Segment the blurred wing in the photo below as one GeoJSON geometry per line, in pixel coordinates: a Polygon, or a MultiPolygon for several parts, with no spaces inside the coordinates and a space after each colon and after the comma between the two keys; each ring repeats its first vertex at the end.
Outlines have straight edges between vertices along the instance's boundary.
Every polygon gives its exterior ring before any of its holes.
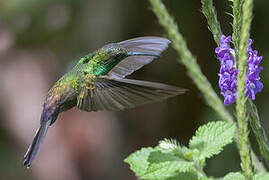
{"type": "Polygon", "coordinates": [[[104,78],[95,80],[95,89],[84,88],[83,90],[80,90],[80,94],[77,101],[77,107],[82,110],[89,111],[108,110],[113,111],[129,109],[142,105],[149,103],[160,101],[168,98],[174,96],[184,93],[186,90],[172,86],[159,83],[143,81],[127,79],[109,79],[104,78]]]}
{"type": "MultiPolygon", "coordinates": [[[[159,37],[138,37],[140,38],[136,38],[120,42],[118,43],[122,46],[130,51],[135,51],[152,53],[158,56],[167,48],[170,41],[167,39],[159,37]]],[[[111,77],[117,79],[121,79],[139,69],[143,66],[151,62],[156,57],[152,56],[131,56],[126,58],[114,67],[108,74],[111,77]]]]}

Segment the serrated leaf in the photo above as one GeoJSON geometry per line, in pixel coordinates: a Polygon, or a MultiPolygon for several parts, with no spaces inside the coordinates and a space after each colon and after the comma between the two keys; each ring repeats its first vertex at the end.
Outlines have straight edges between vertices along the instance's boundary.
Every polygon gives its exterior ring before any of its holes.
{"type": "Polygon", "coordinates": [[[152,148],[151,147],[147,148],[143,148],[140,150],[133,153],[127,157],[124,161],[130,165],[130,169],[135,172],[136,176],[141,177],[139,176],[143,176],[147,169],[149,164],[148,159],[149,156],[151,152],[156,151],[152,148]]]}
{"type": "Polygon", "coordinates": [[[177,144],[177,141],[172,139],[171,139],[166,139],[159,141],[159,147],[163,149],[164,150],[170,151],[171,152],[173,151],[181,148],[178,142],[177,144]]]}
{"type": "Polygon", "coordinates": [[[176,140],[170,139],[165,139],[161,141],[160,141],[158,146],[161,151],[165,153],[169,153],[170,154],[178,157],[183,159],[187,161],[193,161],[198,158],[199,152],[197,149],[190,149],[184,146],[180,146],[178,142],[176,140]]]}
{"type": "Polygon", "coordinates": [[[234,123],[230,123],[222,121],[218,121],[216,122],[211,122],[207,124],[200,127],[196,132],[194,137],[190,140],[189,145],[190,149],[198,149],[200,152],[200,159],[203,160],[207,158],[213,157],[212,156],[220,153],[225,145],[231,143],[235,135],[236,129],[236,127],[234,123]]]}
{"type": "Polygon", "coordinates": [[[160,180],[169,178],[175,176],[180,172],[187,172],[191,170],[194,165],[194,162],[187,161],[175,156],[168,153],[163,153],[162,151],[158,150],[157,151],[151,152],[148,158],[149,165],[145,174],[140,178],[145,179],[160,179],[160,180]]]}
{"type": "Polygon", "coordinates": [[[217,178],[217,179],[210,177],[199,177],[198,180],[221,180],[217,178]]]}
{"type": "Polygon", "coordinates": [[[254,180],[269,180],[269,173],[262,173],[258,174],[254,176],[254,180]]]}
{"type": "Polygon", "coordinates": [[[184,173],[177,173],[175,176],[167,178],[166,180],[200,180],[197,175],[196,173],[192,172],[186,172],[184,173]]]}
{"type": "Polygon", "coordinates": [[[265,131],[261,123],[258,113],[258,111],[254,103],[250,100],[248,100],[247,107],[246,105],[247,109],[248,116],[252,130],[255,136],[259,146],[260,152],[264,159],[266,160],[268,166],[269,162],[269,141],[265,131]]]}
{"type": "Polygon", "coordinates": [[[225,180],[245,180],[245,177],[239,172],[232,172],[228,174],[222,179],[225,180]]]}

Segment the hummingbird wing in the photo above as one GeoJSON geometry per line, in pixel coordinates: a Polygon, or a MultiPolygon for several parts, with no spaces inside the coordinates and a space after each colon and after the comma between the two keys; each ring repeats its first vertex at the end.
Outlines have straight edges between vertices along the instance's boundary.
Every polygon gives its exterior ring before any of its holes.
{"type": "Polygon", "coordinates": [[[82,110],[89,111],[108,110],[113,111],[129,109],[142,105],[149,103],[160,101],[168,98],[174,96],[184,93],[186,90],[172,86],[164,84],[153,82],[144,81],[127,79],[117,79],[99,78],[95,80],[94,85],[95,88],[89,88],[85,87],[81,88],[77,100],[77,107],[82,110]]]}
{"type": "Polygon", "coordinates": [[[170,42],[168,39],[159,37],[138,37],[140,38],[136,38],[128,40],[123,41],[118,43],[120,46],[125,48],[132,52],[142,52],[154,54],[157,56],[130,56],[126,58],[116,65],[108,74],[108,76],[109,76],[116,79],[121,79],[139,69],[143,66],[151,62],[155,58],[161,54],[161,52],[165,50],[170,42]]]}

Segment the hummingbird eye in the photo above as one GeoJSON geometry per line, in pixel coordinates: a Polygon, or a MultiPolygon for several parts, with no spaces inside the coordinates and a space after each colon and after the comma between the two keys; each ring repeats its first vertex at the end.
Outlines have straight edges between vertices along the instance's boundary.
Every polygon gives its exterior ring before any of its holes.
{"type": "Polygon", "coordinates": [[[87,55],[86,56],[81,58],[80,61],[82,64],[86,64],[87,63],[94,57],[96,53],[92,53],[87,55]]]}
{"type": "Polygon", "coordinates": [[[84,64],[89,62],[89,58],[84,58],[86,57],[82,58],[82,63],[84,64]]]}

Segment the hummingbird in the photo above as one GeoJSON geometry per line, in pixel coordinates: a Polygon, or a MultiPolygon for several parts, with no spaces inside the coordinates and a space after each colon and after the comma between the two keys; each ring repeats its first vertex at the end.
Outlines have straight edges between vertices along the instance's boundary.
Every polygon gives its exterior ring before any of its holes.
{"type": "Polygon", "coordinates": [[[160,37],[149,37],[140,37],[131,39],[116,43],[112,43],[105,45],[97,50],[79,59],[76,65],[68,72],[61,77],[52,87],[48,92],[43,105],[43,110],[40,119],[40,128],[38,129],[32,142],[24,156],[24,166],[30,167],[39,150],[41,144],[46,136],[48,129],[56,120],[59,114],[75,106],[80,110],[89,112],[102,110],[115,111],[126,110],[149,103],[160,101],[176,95],[183,94],[186,90],[184,89],[160,83],[129,79],[124,77],[129,75],[143,66],[149,63],[154,59],[160,56],[161,52],[167,48],[170,42],[168,39],[160,37]]]}

